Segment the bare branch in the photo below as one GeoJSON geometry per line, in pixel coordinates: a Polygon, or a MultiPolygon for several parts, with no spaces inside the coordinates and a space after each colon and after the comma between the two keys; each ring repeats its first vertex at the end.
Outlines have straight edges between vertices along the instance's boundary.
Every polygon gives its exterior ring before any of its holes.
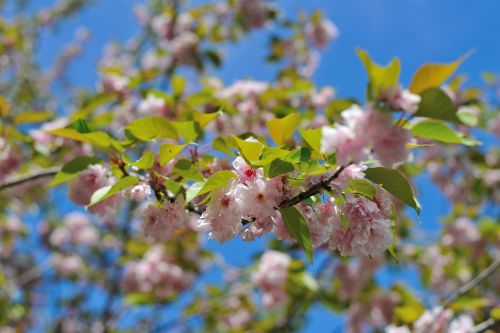
{"type": "Polygon", "coordinates": [[[461,296],[467,293],[472,289],[480,284],[484,280],[493,274],[500,266],[500,258],[497,258],[493,263],[464,285],[458,289],[445,299],[443,303],[443,307],[448,307],[461,296]]]}
{"type": "Polygon", "coordinates": [[[18,177],[0,184],[0,191],[1,191],[29,182],[42,178],[53,176],[60,170],[60,167],[52,167],[54,168],[46,169],[37,173],[32,174],[24,176],[18,177]]]}

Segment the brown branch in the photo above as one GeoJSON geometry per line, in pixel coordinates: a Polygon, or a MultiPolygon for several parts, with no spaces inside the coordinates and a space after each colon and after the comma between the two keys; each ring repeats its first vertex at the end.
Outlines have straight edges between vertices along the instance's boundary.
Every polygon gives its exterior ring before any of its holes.
{"type": "Polygon", "coordinates": [[[467,293],[472,289],[480,284],[484,280],[493,274],[500,266],[500,258],[497,258],[493,263],[475,277],[454,292],[444,300],[443,304],[443,308],[448,307],[455,301],[460,297],[467,293]]]}
{"type": "Polygon", "coordinates": [[[48,169],[39,172],[25,176],[22,176],[3,183],[0,183],[0,191],[4,190],[32,181],[42,178],[53,176],[60,170],[60,167],[56,167],[48,169]]]}
{"type": "Polygon", "coordinates": [[[290,207],[311,197],[319,193],[323,190],[327,189],[326,190],[330,189],[330,183],[334,180],[339,177],[342,172],[347,166],[341,166],[335,171],[333,175],[326,179],[314,185],[306,191],[302,192],[295,196],[289,199],[284,200],[279,204],[279,208],[285,208],[290,207]]]}

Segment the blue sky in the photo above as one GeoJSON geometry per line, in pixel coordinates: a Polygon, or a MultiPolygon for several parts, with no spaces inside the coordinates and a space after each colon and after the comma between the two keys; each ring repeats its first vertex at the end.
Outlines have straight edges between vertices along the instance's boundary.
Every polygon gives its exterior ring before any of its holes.
{"type": "MultiPolygon", "coordinates": [[[[479,84],[481,71],[500,72],[500,2],[495,0],[468,1],[460,0],[283,0],[277,2],[290,16],[301,10],[322,9],[333,20],[340,30],[340,37],[324,52],[319,70],[314,78],[318,85],[332,85],[336,87],[339,96],[363,99],[366,80],[366,75],[354,51],[357,46],[366,49],[377,62],[385,63],[395,56],[399,57],[402,63],[402,82],[406,85],[419,65],[430,61],[444,62],[451,61],[472,49],[476,51],[459,70],[469,78],[470,84],[479,84]]],[[[95,65],[102,53],[102,48],[105,43],[113,40],[124,41],[138,30],[132,12],[133,4],[140,2],[132,0],[101,0],[98,5],[89,7],[79,16],[73,19],[54,35],[46,35],[39,49],[40,63],[50,63],[55,50],[72,39],[74,30],[80,26],[88,26],[92,32],[92,38],[86,48],[84,57],[71,67],[71,75],[75,81],[93,87],[96,81],[95,65]]],[[[274,72],[272,68],[262,63],[266,42],[265,33],[255,32],[241,44],[229,46],[225,53],[225,65],[218,73],[226,83],[246,77],[263,80],[271,79],[274,72]]],[[[436,229],[438,217],[446,213],[449,207],[446,200],[426,179],[418,181],[419,197],[423,207],[421,229],[436,229]]],[[[222,245],[209,241],[209,247],[223,254],[230,263],[243,265],[256,249],[262,249],[265,239],[251,244],[234,241],[222,245]]],[[[334,331],[340,322],[324,309],[315,308],[305,332],[334,331]]],[[[411,280],[413,273],[401,277],[411,280]]],[[[387,282],[387,277],[384,273],[383,279],[387,282]]]]}

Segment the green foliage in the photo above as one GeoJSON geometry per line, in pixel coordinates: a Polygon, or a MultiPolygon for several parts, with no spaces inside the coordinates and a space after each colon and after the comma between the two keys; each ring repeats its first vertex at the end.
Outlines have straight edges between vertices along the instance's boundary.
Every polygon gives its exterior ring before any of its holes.
{"type": "Polygon", "coordinates": [[[374,168],[370,168],[365,171],[366,178],[377,184],[381,184],[383,188],[400,200],[414,209],[419,215],[421,210],[420,204],[414,194],[409,182],[399,170],[382,167],[376,167],[374,168]]]}
{"type": "Polygon", "coordinates": [[[187,145],[185,144],[181,145],[171,144],[164,144],[160,146],[159,153],[158,157],[160,165],[163,166],[169,162],[183,150],[187,145]]]}
{"type": "Polygon", "coordinates": [[[280,208],[280,212],[284,222],[291,236],[296,239],[299,244],[304,250],[309,260],[313,261],[313,248],[309,230],[309,225],[307,221],[302,214],[297,208],[293,207],[288,207],[286,208],[280,208]]]}
{"type": "Polygon", "coordinates": [[[280,119],[274,119],[267,122],[267,126],[269,134],[275,143],[280,146],[287,142],[292,136],[295,130],[299,124],[301,120],[301,115],[298,113],[292,113],[280,119]]]}
{"type": "Polygon", "coordinates": [[[414,93],[418,94],[424,91],[429,88],[438,87],[446,81],[456,70],[466,58],[467,54],[452,62],[447,64],[427,64],[420,67],[415,74],[410,85],[409,90],[414,93]]]}
{"type": "Polygon", "coordinates": [[[400,69],[400,62],[398,58],[394,58],[387,66],[382,66],[372,61],[372,60],[367,52],[359,48],[355,51],[361,60],[366,70],[369,79],[368,88],[368,98],[371,99],[377,98],[381,90],[397,86],[399,81],[400,69]]]}
{"type": "Polygon", "coordinates": [[[435,120],[425,120],[416,123],[411,127],[411,131],[414,136],[445,143],[462,144],[472,146],[480,144],[481,143],[476,140],[464,137],[454,131],[445,123],[441,121],[435,120]]]}
{"type": "Polygon", "coordinates": [[[68,181],[75,177],[79,172],[85,170],[89,165],[102,163],[102,160],[100,158],[89,156],[79,156],[64,165],[61,169],[55,176],[49,185],[51,186],[55,186],[68,181]]]}
{"type": "Polygon", "coordinates": [[[228,182],[232,179],[237,179],[236,174],[231,171],[223,170],[214,173],[205,181],[192,184],[186,192],[186,201],[189,202],[196,197],[212,191],[217,190],[226,186],[228,182]]]}
{"type": "Polygon", "coordinates": [[[170,121],[163,117],[157,116],[148,116],[150,117],[145,117],[134,120],[128,124],[125,128],[126,133],[128,137],[132,139],[136,139],[142,141],[148,141],[161,138],[172,139],[177,140],[178,136],[177,132],[175,128],[170,121]]]}
{"type": "Polygon", "coordinates": [[[94,192],[91,198],[91,200],[88,206],[91,206],[103,201],[114,195],[118,194],[122,191],[135,185],[139,182],[139,178],[132,176],[127,176],[120,179],[115,184],[103,187],[94,192]]]}
{"type": "Polygon", "coordinates": [[[444,91],[439,88],[429,88],[421,93],[421,98],[422,98],[415,116],[431,118],[460,123],[460,119],[456,115],[457,109],[454,104],[450,98],[444,91]]]}

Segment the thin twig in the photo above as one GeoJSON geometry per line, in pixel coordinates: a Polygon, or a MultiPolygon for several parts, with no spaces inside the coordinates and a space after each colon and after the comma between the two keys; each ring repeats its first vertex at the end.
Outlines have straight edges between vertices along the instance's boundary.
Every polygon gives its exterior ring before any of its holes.
{"type": "Polygon", "coordinates": [[[496,329],[494,328],[500,329],[500,321],[492,318],[490,318],[486,320],[473,327],[471,333],[480,333],[485,332],[490,329],[496,329]]]}
{"type": "Polygon", "coordinates": [[[458,289],[445,299],[443,303],[443,307],[447,307],[449,306],[460,297],[465,294],[478,285],[484,280],[493,274],[500,266],[500,258],[497,258],[493,263],[475,277],[458,289]]]}
{"type": "Polygon", "coordinates": [[[330,183],[334,180],[339,177],[342,172],[347,166],[340,166],[334,174],[327,179],[316,184],[311,187],[307,190],[289,199],[284,200],[279,204],[279,208],[285,208],[290,207],[311,197],[319,193],[323,190],[327,189],[326,190],[330,188],[330,183]]]}
{"type": "Polygon", "coordinates": [[[53,176],[60,170],[60,167],[54,167],[52,168],[43,170],[43,171],[25,176],[18,177],[0,184],[0,191],[4,190],[32,181],[42,178],[53,176]]]}

